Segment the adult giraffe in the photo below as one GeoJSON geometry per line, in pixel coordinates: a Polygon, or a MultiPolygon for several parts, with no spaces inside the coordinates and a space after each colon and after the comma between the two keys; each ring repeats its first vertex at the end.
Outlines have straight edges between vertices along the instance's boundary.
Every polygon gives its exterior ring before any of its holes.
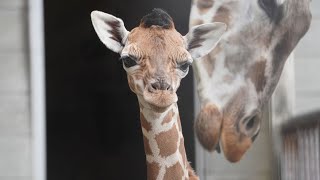
{"type": "Polygon", "coordinates": [[[147,174],[148,180],[173,180],[184,179],[197,180],[198,178],[193,171],[187,160],[177,104],[177,97],[176,92],[180,84],[181,79],[187,75],[189,67],[195,58],[199,58],[209,53],[215,46],[226,29],[226,25],[222,23],[213,23],[197,26],[191,29],[187,35],[183,36],[175,30],[174,24],[171,17],[165,12],[160,9],[154,9],[153,12],[142,18],[140,25],[129,32],[126,29],[122,20],[111,15],[97,11],[92,11],[91,16],[94,28],[101,41],[111,50],[121,55],[120,59],[123,63],[123,67],[127,72],[129,88],[137,95],[139,101],[141,126],[142,130],[147,164],[147,174]]]}
{"type": "Polygon", "coordinates": [[[260,129],[261,113],[264,105],[268,102],[278,82],[286,60],[297,44],[307,31],[310,25],[311,17],[309,6],[309,0],[194,0],[192,7],[190,18],[190,26],[192,27],[199,24],[218,21],[227,24],[228,29],[215,49],[208,55],[193,64],[201,106],[201,110],[195,122],[195,130],[198,138],[203,147],[210,151],[220,148],[220,144],[226,158],[232,162],[238,162],[251,145],[258,134],[260,129]]]}

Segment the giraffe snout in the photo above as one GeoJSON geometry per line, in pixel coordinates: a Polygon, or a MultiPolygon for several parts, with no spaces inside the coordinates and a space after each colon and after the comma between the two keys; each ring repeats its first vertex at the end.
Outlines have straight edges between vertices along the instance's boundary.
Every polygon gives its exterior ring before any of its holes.
{"type": "Polygon", "coordinates": [[[260,117],[258,116],[253,116],[251,117],[242,119],[238,122],[236,117],[225,117],[223,121],[223,127],[221,135],[221,143],[223,151],[227,160],[231,162],[237,162],[241,160],[243,156],[251,146],[258,134],[260,129],[260,117]]]}
{"type": "Polygon", "coordinates": [[[161,90],[162,91],[170,91],[172,90],[172,86],[168,83],[167,82],[165,79],[158,79],[156,82],[152,83],[151,83],[150,87],[150,91],[152,92],[161,90]]]}

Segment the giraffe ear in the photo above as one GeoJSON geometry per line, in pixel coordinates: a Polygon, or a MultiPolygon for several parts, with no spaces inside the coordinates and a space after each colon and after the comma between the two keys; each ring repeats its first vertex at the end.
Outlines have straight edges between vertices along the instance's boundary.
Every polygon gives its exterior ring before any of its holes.
{"type": "Polygon", "coordinates": [[[122,20],[109,14],[104,13],[99,11],[93,11],[91,14],[91,18],[93,26],[98,36],[103,43],[111,50],[117,53],[121,53],[122,50],[124,46],[127,36],[129,33],[126,29],[122,20]]]}
{"type": "Polygon", "coordinates": [[[187,45],[187,49],[191,55],[194,59],[200,58],[206,55],[212,51],[219,41],[226,30],[227,26],[223,23],[218,22],[214,23],[208,23],[196,26],[195,26],[190,30],[188,34],[184,36],[187,45]]]}

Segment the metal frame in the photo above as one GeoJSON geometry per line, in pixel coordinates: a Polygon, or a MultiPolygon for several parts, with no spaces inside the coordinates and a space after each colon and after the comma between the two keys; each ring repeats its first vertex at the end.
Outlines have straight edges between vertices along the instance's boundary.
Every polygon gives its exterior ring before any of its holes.
{"type": "Polygon", "coordinates": [[[44,61],[44,25],[43,0],[29,0],[28,2],[29,12],[28,16],[29,20],[29,37],[30,59],[31,90],[31,101],[32,143],[32,180],[46,180],[46,152],[45,119],[45,91],[44,74],[45,70],[44,61]]]}

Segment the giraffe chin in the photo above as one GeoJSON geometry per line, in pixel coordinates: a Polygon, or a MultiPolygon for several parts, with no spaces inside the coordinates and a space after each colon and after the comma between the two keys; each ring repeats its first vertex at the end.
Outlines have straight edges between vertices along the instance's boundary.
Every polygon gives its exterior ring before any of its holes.
{"type": "Polygon", "coordinates": [[[165,110],[172,105],[172,104],[177,103],[178,99],[176,93],[169,91],[164,91],[152,92],[145,91],[143,94],[143,98],[148,105],[153,109],[159,111],[163,111],[165,110]]]}

